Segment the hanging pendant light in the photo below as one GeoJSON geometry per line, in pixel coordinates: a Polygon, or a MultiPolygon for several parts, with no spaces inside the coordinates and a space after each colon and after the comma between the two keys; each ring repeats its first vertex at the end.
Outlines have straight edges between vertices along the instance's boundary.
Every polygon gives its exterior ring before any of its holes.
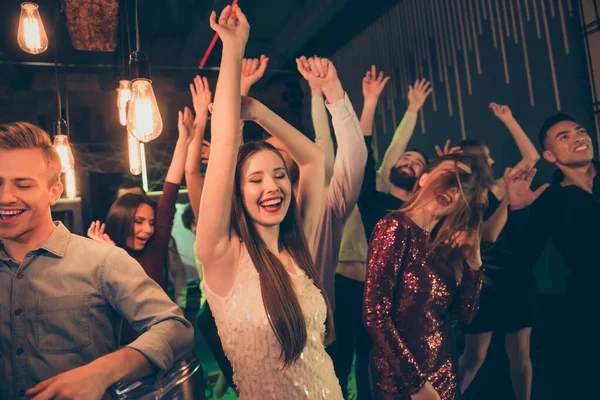
{"type": "Polygon", "coordinates": [[[21,9],[17,40],[19,47],[24,51],[31,54],[39,54],[44,52],[48,47],[48,38],[41,19],[39,11],[39,7],[36,3],[28,2],[21,3],[21,9]]]}
{"type": "Polygon", "coordinates": [[[130,54],[130,69],[132,85],[132,95],[127,114],[127,129],[128,133],[140,141],[146,143],[157,138],[162,133],[163,127],[163,122],[152,86],[150,66],[148,57],[144,52],[140,51],[139,38],[138,11],[138,1],[136,0],[135,5],[136,51],[130,54]]]}
{"type": "Polygon", "coordinates": [[[63,131],[62,127],[66,126],[66,122],[62,119],[58,119],[55,124],[55,134],[53,144],[53,146],[56,150],[60,158],[61,162],[61,172],[65,173],[69,170],[74,169],[74,158],[71,146],[68,139],[68,136],[62,133],[63,131]]]}
{"type": "Polygon", "coordinates": [[[119,87],[117,90],[118,94],[117,99],[117,105],[119,112],[119,118],[121,125],[126,126],[127,124],[127,107],[132,95],[131,90],[131,82],[127,80],[119,80],[119,87]]]}
{"type": "MultiPolygon", "coordinates": [[[[75,162],[71,145],[69,141],[69,112],[68,91],[65,81],[65,99],[66,121],[62,117],[62,101],[58,70],[58,35],[54,35],[55,43],[54,49],[55,65],[55,81],[57,97],[58,117],[54,125],[54,135],[53,146],[59,155],[61,162],[61,171],[64,175],[65,179],[65,193],[68,199],[72,200],[76,198],[75,162]]],[[[58,22],[60,11],[56,11],[55,26],[58,26],[58,22]]],[[[64,72],[63,70],[63,78],[65,78],[64,72]]]]}

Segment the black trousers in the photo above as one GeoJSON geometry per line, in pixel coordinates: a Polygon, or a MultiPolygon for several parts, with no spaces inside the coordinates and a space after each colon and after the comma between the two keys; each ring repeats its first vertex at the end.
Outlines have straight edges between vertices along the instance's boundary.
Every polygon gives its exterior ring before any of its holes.
{"type": "Polygon", "coordinates": [[[358,400],[371,400],[371,394],[369,380],[369,363],[372,341],[362,321],[362,313],[364,290],[364,283],[336,274],[335,279],[335,302],[334,319],[336,335],[336,341],[327,348],[328,352],[332,359],[336,373],[343,391],[344,398],[348,399],[348,379],[350,374],[355,353],[356,357],[355,372],[357,387],[358,400]]]}

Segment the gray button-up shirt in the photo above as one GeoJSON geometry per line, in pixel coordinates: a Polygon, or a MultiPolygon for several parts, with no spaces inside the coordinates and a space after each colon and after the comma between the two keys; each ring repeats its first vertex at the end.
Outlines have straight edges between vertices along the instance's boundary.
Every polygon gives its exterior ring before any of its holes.
{"type": "Polygon", "coordinates": [[[148,277],[139,264],[122,249],[99,243],[71,233],[59,222],[55,230],[40,248],[29,252],[20,265],[9,258],[0,240],[0,399],[22,398],[26,390],[55,375],[84,365],[118,349],[122,318],[126,318],[136,330],[144,333],[128,346],[141,352],[159,369],[166,370],[193,348],[193,329],[180,310],[154,281],[148,277]]]}

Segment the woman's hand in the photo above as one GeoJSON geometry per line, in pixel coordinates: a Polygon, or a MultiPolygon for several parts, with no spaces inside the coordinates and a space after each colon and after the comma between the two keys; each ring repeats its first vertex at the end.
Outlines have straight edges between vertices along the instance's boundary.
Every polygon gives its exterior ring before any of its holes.
{"type": "Polygon", "coordinates": [[[471,269],[478,270],[482,267],[482,262],[480,250],[480,246],[481,238],[478,231],[469,232],[463,231],[456,231],[450,239],[446,240],[446,244],[450,245],[451,248],[460,248],[465,258],[465,260],[471,269]]]}
{"type": "Polygon", "coordinates": [[[459,153],[459,154],[463,152],[461,148],[459,146],[451,147],[451,142],[449,138],[446,142],[443,150],[438,146],[436,144],[435,148],[437,155],[440,157],[451,154],[459,153]]]}
{"type": "Polygon", "coordinates": [[[187,107],[185,107],[183,112],[179,111],[178,114],[178,126],[179,136],[178,140],[182,140],[184,144],[189,145],[194,137],[194,119],[191,110],[187,107]]]}
{"type": "Polygon", "coordinates": [[[362,90],[365,103],[366,102],[371,102],[376,104],[380,96],[386,85],[390,79],[390,77],[384,75],[383,71],[380,71],[377,75],[377,70],[375,65],[371,65],[371,69],[366,74],[362,81],[362,90]]]}
{"type": "Polygon", "coordinates": [[[204,114],[205,116],[208,112],[208,106],[212,100],[212,93],[209,86],[208,81],[206,77],[201,77],[197,75],[194,79],[193,83],[190,84],[190,91],[192,98],[194,110],[198,119],[198,116],[204,114]]]}
{"type": "Polygon", "coordinates": [[[101,243],[105,243],[114,246],[116,246],[115,242],[111,240],[108,234],[104,233],[105,229],[105,224],[98,221],[93,221],[88,229],[87,236],[93,240],[101,243]]]}
{"type": "Polygon", "coordinates": [[[262,78],[266,70],[269,58],[264,55],[260,55],[260,59],[243,59],[242,63],[241,86],[241,92],[242,96],[247,96],[249,93],[251,88],[256,82],[262,78]]]}
{"type": "Polygon", "coordinates": [[[337,74],[336,68],[330,60],[323,58],[316,57],[307,58],[303,56],[296,60],[298,69],[301,74],[308,82],[311,88],[316,87],[320,88],[329,103],[333,103],[344,98],[344,93],[343,88],[337,74]]]}
{"type": "Polygon", "coordinates": [[[425,382],[427,383],[417,392],[411,395],[411,400],[441,400],[441,399],[438,393],[429,382],[425,382]]]}
{"type": "Polygon", "coordinates": [[[222,12],[217,22],[216,17],[216,13],[214,10],[210,16],[210,27],[218,33],[223,43],[224,47],[240,50],[243,52],[249,36],[250,27],[245,15],[242,12],[238,5],[227,5],[222,12]]]}

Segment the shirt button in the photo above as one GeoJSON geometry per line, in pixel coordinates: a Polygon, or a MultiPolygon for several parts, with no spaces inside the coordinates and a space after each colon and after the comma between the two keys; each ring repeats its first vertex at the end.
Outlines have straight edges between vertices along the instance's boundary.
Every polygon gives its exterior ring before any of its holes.
{"type": "Polygon", "coordinates": [[[21,309],[17,309],[16,311],[15,309],[15,315],[19,316],[22,312],[22,311],[21,309]]]}
{"type": "Polygon", "coordinates": [[[23,348],[19,348],[16,350],[16,354],[18,355],[20,355],[24,352],[23,348]]]}
{"type": "Polygon", "coordinates": [[[18,278],[16,279],[23,279],[23,274],[19,273],[18,273],[16,277],[18,278]]]}
{"type": "Polygon", "coordinates": [[[19,396],[24,396],[26,391],[25,389],[21,389],[19,392],[19,396]]]}

